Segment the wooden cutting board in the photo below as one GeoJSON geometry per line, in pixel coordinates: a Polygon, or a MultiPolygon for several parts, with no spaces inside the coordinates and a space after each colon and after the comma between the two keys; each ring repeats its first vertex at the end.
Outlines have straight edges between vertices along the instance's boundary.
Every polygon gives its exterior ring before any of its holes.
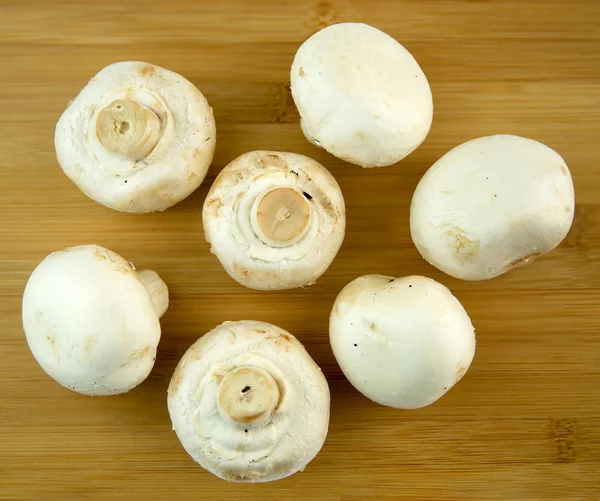
{"type": "Polygon", "coordinates": [[[600,3],[596,1],[456,1],[392,0],[86,1],[4,0],[0,1],[0,477],[0,499],[109,499],[123,496],[133,500],[411,500],[591,501],[600,499],[600,117],[600,3]],[[332,393],[331,429],[321,454],[300,474],[272,484],[244,486],[226,483],[201,470],[184,452],[171,428],[166,406],[166,388],[176,363],[191,343],[220,322],[248,318],[272,322],[296,334],[327,375],[332,393]],[[185,201],[161,214],[126,215],[101,207],[80,193],[59,169],[53,147],[54,126],[62,111],[92,75],[109,63],[131,59],[151,62],[183,74],[201,89],[214,108],[218,131],[215,160],[202,187],[185,201]],[[573,229],[559,248],[530,265],[488,282],[468,283],[449,278],[423,262],[411,242],[408,227],[409,201],[418,179],[434,161],[452,147],[468,139],[497,132],[533,137],[557,150],[572,168],[578,204],[573,229]],[[20,300],[29,273],[49,252],[81,243],[97,243],[117,251],[141,267],[156,269],[170,286],[172,305],[163,320],[163,335],[155,368],[146,383],[122,397],[89,398],[66,390],[47,377],[30,354],[21,328],[20,300]],[[225,274],[203,239],[200,206],[218,171],[238,154],[255,149],[287,150],[311,156],[329,168],[342,186],[347,205],[348,227],[344,246],[328,272],[312,288],[263,294],[240,287],[225,274]],[[349,165],[313,147],[303,138],[288,87],[290,66],[297,47],[313,32],[332,23],[351,20],[367,22],[393,35],[413,53],[429,78],[435,101],[434,125],[424,145],[398,166],[368,171],[349,165]],[[477,329],[477,354],[468,375],[439,402],[423,410],[401,411],[375,405],[355,391],[342,376],[328,344],[328,315],[335,296],[348,281],[365,273],[424,274],[447,284],[465,305],[477,329]]]}

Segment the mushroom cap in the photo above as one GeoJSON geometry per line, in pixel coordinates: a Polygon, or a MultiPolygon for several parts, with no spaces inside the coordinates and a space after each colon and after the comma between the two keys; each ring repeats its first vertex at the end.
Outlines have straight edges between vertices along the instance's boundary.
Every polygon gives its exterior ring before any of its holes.
{"type": "Polygon", "coordinates": [[[224,322],[203,336],[188,349],[179,363],[171,380],[168,391],[168,406],[174,430],[188,454],[205,469],[223,479],[234,482],[264,482],[281,479],[301,470],[317,455],[325,440],[328,428],[330,396],[326,379],[319,368],[296,338],[284,330],[268,323],[255,321],[224,322]]]}
{"type": "Polygon", "coordinates": [[[236,158],[220,172],[206,198],[203,210],[203,221],[206,240],[211,244],[211,249],[230,276],[244,286],[254,289],[288,289],[312,284],[325,272],[335,257],[343,241],[345,230],[345,209],[343,196],[338,184],[326,168],[308,157],[292,153],[265,151],[253,151],[236,158]],[[276,206],[281,202],[276,195],[282,192],[287,192],[287,206],[280,206],[294,217],[287,218],[299,232],[296,238],[283,243],[270,239],[277,236],[278,231],[265,232],[261,224],[261,208],[266,208],[266,216],[277,215],[276,206]]]}
{"type": "Polygon", "coordinates": [[[365,167],[387,166],[398,162],[417,148],[426,138],[433,119],[433,104],[431,91],[426,77],[412,54],[393,38],[376,28],[360,23],[340,23],[325,28],[308,38],[297,51],[291,69],[291,85],[292,95],[301,116],[302,130],[309,141],[341,159],[365,167]]]}
{"type": "MultiPolygon", "coordinates": [[[[86,195],[105,206],[124,212],[141,213],[165,210],[190,195],[202,182],[212,161],[216,138],[216,131],[212,110],[201,92],[190,82],[176,73],[148,63],[127,61],[116,63],[106,67],[90,80],[61,116],[57,124],[55,134],[55,146],[58,160],[64,172],[86,195]],[[113,105],[112,114],[119,112],[122,101],[133,103],[138,114],[146,110],[156,123],[146,125],[154,127],[156,145],[148,152],[142,148],[141,155],[131,158],[109,151],[99,139],[98,131],[105,126],[102,113],[113,105]]],[[[134,125],[127,122],[125,127],[133,134],[134,125]]],[[[110,117],[103,116],[110,122],[117,123],[110,117]]],[[[144,136],[143,141],[152,140],[144,136]]]]}
{"type": "Polygon", "coordinates": [[[574,190],[572,178],[564,160],[552,149],[536,141],[513,135],[493,135],[472,140],[455,147],[436,162],[421,179],[413,195],[410,213],[410,223],[412,238],[423,258],[439,269],[456,278],[468,280],[490,279],[529,262],[535,257],[553,249],[565,238],[572,224],[574,213],[574,190]]]}
{"type": "Polygon", "coordinates": [[[330,340],[334,355],[344,374],[355,388],[370,399],[382,405],[404,409],[420,408],[435,402],[463,377],[473,359],[475,350],[475,331],[466,312],[460,303],[445,286],[431,279],[420,276],[397,278],[379,275],[367,275],[355,279],[342,290],[335,301],[330,318],[330,340]]]}
{"type": "Polygon", "coordinates": [[[27,283],[23,297],[22,312],[23,326],[28,344],[35,358],[45,372],[63,386],[83,394],[92,395],[109,395],[127,392],[145,379],[153,367],[161,332],[159,318],[151,297],[131,265],[118,254],[97,245],[81,245],[50,254],[34,270],[27,283]]]}

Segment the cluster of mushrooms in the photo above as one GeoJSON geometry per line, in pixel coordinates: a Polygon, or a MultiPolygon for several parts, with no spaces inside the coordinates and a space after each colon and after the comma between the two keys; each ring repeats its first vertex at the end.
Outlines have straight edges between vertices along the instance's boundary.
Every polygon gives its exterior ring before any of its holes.
{"type": "MultiPolygon", "coordinates": [[[[328,430],[330,396],[326,378],[299,341],[280,327],[257,321],[224,322],[195,342],[179,362],[168,389],[168,407],[174,429],[186,452],[205,469],[228,481],[263,482],[283,478],[303,469],[320,451],[328,430]]],[[[194,192],[204,179],[213,157],[217,132],[212,110],[201,92],[184,77],[152,64],[122,61],[102,69],[70,104],[56,125],[55,143],[58,160],[65,174],[89,197],[114,210],[137,213],[165,210],[194,192]]],[[[451,276],[466,280],[490,280],[555,248],[568,233],[574,214],[574,188],[569,170],[559,154],[539,142],[510,134],[477,138],[451,149],[426,172],[415,190],[410,209],[410,232],[422,258],[451,276]]],[[[168,308],[168,288],[154,271],[137,269],[120,255],[97,245],[83,245],[52,253],[30,275],[23,297],[23,324],[29,348],[45,372],[66,388],[88,395],[116,395],[130,390],[146,379],[154,364],[161,333],[160,318],[168,308]]],[[[220,172],[205,200],[202,216],[206,240],[228,274],[245,287],[262,290],[280,290],[311,285],[326,271],[342,245],[345,229],[345,201],[334,176],[322,165],[309,157],[287,152],[253,151],[236,158],[220,172]]],[[[392,37],[363,23],[341,23],[323,29],[306,40],[297,51],[291,69],[291,88],[306,139],[342,160],[364,167],[388,166],[404,159],[426,139],[433,117],[432,96],[427,78],[412,55],[392,37]]],[[[329,331],[332,351],[347,379],[365,396],[381,405],[412,410],[435,402],[462,378],[475,356],[475,331],[466,310],[444,285],[423,276],[394,277],[370,274],[353,280],[339,293],[331,311],[329,331]]]]}

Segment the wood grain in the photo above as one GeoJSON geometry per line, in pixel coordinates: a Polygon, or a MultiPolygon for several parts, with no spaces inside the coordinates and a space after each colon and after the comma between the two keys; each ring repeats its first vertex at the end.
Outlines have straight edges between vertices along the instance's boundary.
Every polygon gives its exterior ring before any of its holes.
{"type": "Polygon", "coordinates": [[[600,1],[454,1],[390,0],[134,1],[2,0],[0,6],[0,351],[0,499],[161,499],[360,500],[540,500],[591,501],[600,499],[600,190],[600,1]],[[206,473],[188,458],[171,430],[166,405],[166,387],[178,359],[192,342],[219,322],[245,318],[270,321],[296,334],[328,375],[332,393],[331,431],[322,452],[303,473],[273,484],[249,486],[227,484],[206,473]],[[54,124],[67,103],[102,66],[124,59],[146,60],[183,74],[203,91],[214,108],[218,130],[216,157],[206,181],[193,196],[164,213],[141,216],[121,214],[101,207],[82,195],[59,170],[53,147],[54,124]],[[561,153],[573,172],[577,197],[576,219],[571,233],[559,248],[534,263],[489,282],[466,284],[443,275],[423,262],[411,242],[408,229],[408,202],[419,178],[432,163],[454,145],[477,136],[505,131],[541,140],[561,153]],[[88,398],[62,388],[43,373],[28,350],[20,324],[20,299],[30,271],[51,251],[80,243],[98,243],[115,250],[142,267],[152,266],[170,285],[172,304],[166,315],[156,368],[144,385],[121,397],[88,398]],[[307,289],[277,293],[255,293],[232,282],[209,252],[201,228],[201,206],[211,182],[222,167],[242,152],[260,148],[297,152],[314,157],[333,172],[346,195],[348,234],[338,258],[317,284],[307,289]],[[309,145],[303,138],[287,85],[290,63],[299,44],[314,31],[335,21],[361,20],[387,31],[414,53],[430,80],[436,105],[433,127],[425,145],[398,166],[371,171],[350,166],[309,145]],[[374,272],[396,275],[425,274],[446,283],[466,306],[477,328],[478,344],[474,363],[462,382],[438,403],[422,410],[403,412],[374,405],[351,388],[334,361],[327,339],[327,320],[332,301],[341,288],[357,275],[374,272]]]}

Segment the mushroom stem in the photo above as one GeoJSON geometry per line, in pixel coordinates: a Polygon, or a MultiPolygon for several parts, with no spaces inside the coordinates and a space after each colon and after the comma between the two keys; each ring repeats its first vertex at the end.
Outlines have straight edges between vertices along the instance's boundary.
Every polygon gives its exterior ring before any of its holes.
{"type": "Polygon", "coordinates": [[[220,383],[217,400],[219,412],[223,418],[233,422],[237,425],[245,428],[261,426],[270,418],[276,407],[280,397],[279,387],[271,374],[262,368],[255,366],[241,366],[228,373],[220,383]]]}
{"type": "Polygon", "coordinates": [[[311,215],[311,209],[306,198],[296,190],[289,188],[278,188],[267,192],[257,199],[255,217],[255,230],[260,238],[267,243],[273,242],[281,245],[292,244],[304,235],[308,228],[311,215]]]}
{"type": "Polygon", "coordinates": [[[116,100],[98,112],[96,120],[96,134],[99,141],[105,149],[117,155],[133,160],[140,160],[148,156],[155,147],[160,135],[161,125],[159,117],[149,108],[130,99],[128,100],[116,100]]]}
{"type": "Polygon", "coordinates": [[[164,281],[161,279],[157,273],[151,270],[142,270],[137,272],[138,276],[148,291],[151,297],[159,318],[163,316],[167,309],[169,304],[169,297],[168,288],[164,281]]]}

